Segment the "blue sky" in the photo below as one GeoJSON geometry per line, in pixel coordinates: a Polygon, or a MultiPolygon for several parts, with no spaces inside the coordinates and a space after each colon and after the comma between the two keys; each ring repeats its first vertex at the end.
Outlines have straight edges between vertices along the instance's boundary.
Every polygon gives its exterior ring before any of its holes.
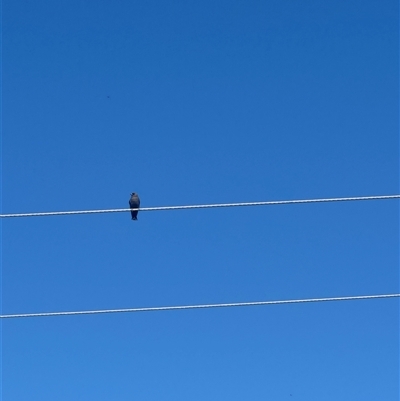
{"type": "MultiPolygon", "coordinates": [[[[399,194],[399,8],[396,0],[162,1],[2,0],[2,213],[12,213],[128,207],[130,192],[139,192],[143,207],[192,204],[399,194]]],[[[382,201],[140,213],[138,222],[131,221],[129,213],[10,219],[2,220],[2,314],[178,305],[394,293],[399,292],[399,205],[397,200],[382,201]]],[[[399,301],[383,300],[150,313],[5,320],[2,324],[2,399],[6,401],[35,400],[263,400],[352,401],[399,400],[399,301]]]]}

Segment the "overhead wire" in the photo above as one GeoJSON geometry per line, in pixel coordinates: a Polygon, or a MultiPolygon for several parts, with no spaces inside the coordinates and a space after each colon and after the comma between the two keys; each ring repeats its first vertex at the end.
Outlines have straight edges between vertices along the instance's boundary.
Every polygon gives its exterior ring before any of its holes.
{"type": "Polygon", "coordinates": [[[388,195],[366,196],[352,197],[330,198],[301,199],[295,200],[262,201],[256,202],[221,203],[215,204],[201,204],[193,205],[171,206],[149,207],[134,209],[129,208],[115,209],[84,210],[70,211],[41,212],[23,213],[15,213],[1,214],[0,218],[36,217],[54,216],[73,215],[89,214],[112,213],[129,212],[133,210],[137,210],[141,212],[175,210],[198,209],[237,207],[264,206],[299,204],[338,202],[363,201],[399,199],[400,199],[400,195],[396,194],[397,195],[388,195]]]}
{"type": "Polygon", "coordinates": [[[0,315],[0,319],[32,318],[37,317],[47,317],[68,316],[85,315],[108,314],[147,312],[155,312],[179,310],[207,309],[216,308],[228,308],[235,307],[258,306],[277,305],[290,304],[299,304],[324,302],[347,301],[363,300],[395,298],[400,297],[400,293],[395,293],[393,294],[367,295],[355,296],[330,297],[324,298],[293,299],[287,300],[264,301],[228,303],[204,304],[175,306],[149,307],[116,309],[89,310],[52,312],[32,313],[8,314],[0,315]]]}

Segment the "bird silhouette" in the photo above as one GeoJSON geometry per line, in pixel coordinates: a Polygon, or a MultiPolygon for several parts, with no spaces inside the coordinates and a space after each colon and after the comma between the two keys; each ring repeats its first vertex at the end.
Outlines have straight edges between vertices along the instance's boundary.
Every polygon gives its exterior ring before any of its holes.
{"type": "MultiPolygon", "coordinates": [[[[140,206],[140,201],[139,196],[135,193],[131,193],[131,197],[129,201],[129,205],[131,209],[138,209],[140,206]]],[[[138,210],[131,210],[132,221],[133,220],[137,220],[137,218],[138,210]]]]}

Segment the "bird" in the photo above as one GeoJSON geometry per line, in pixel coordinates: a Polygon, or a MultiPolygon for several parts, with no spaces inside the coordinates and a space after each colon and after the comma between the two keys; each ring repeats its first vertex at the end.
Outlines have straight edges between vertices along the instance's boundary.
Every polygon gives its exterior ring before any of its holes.
{"type": "MultiPolygon", "coordinates": [[[[138,209],[140,206],[140,200],[138,194],[134,193],[131,193],[131,197],[129,201],[129,205],[131,209],[138,209]]],[[[137,218],[138,210],[131,210],[132,221],[133,220],[137,220],[137,218]]]]}

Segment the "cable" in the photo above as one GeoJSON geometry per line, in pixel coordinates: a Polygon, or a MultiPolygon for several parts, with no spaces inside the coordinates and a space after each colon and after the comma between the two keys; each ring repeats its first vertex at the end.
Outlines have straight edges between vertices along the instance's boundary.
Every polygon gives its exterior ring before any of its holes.
{"type": "Polygon", "coordinates": [[[250,302],[228,303],[175,306],[153,307],[118,309],[92,310],[82,311],[51,312],[39,313],[30,313],[18,314],[0,315],[0,319],[13,318],[46,317],[81,315],[105,314],[143,312],[179,310],[203,309],[216,308],[238,307],[251,306],[260,306],[286,304],[309,303],[336,301],[344,301],[359,300],[376,299],[400,297],[400,293],[395,294],[370,295],[358,296],[350,296],[340,297],[320,298],[300,299],[288,300],[266,301],[250,302]]]}
{"type": "Polygon", "coordinates": [[[229,207],[260,206],[282,205],[293,204],[316,203],[338,202],[351,201],[383,200],[396,199],[400,199],[400,195],[383,195],[381,196],[347,197],[345,198],[325,198],[310,199],[290,200],[272,201],[250,202],[234,203],[212,204],[176,206],[151,207],[136,209],[132,209],[128,208],[118,209],[91,210],[71,211],[47,212],[25,213],[1,214],[0,218],[32,217],[56,216],[65,215],[91,214],[102,213],[110,213],[129,212],[132,210],[139,210],[140,212],[153,211],[175,210],[190,209],[218,208],[229,207]]]}

